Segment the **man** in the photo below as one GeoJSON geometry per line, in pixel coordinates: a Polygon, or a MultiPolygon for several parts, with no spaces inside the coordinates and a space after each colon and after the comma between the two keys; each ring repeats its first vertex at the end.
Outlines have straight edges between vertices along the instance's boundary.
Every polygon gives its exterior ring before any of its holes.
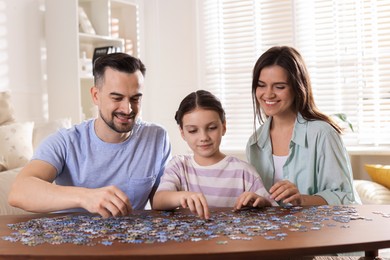
{"type": "Polygon", "coordinates": [[[81,208],[92,213],[97,213],[104,217],[128,215],[132,209],[143,209],[147,203],[153,196],[165,167],[171,156],[171,148],[167,133],[162,127],[141,121],[140,114],[144,80],[145,67],[140,60],[123,53],[116,53],[103,56],[96,60],[94,66],[95,85],[91,88],[91,95],[94,103],[97,107],[99,114],[97,118],[86,121],[69,129],[63,129],[47,138],[37,149],[32,159],[21,171],[11,189],[8,200],[10,205],[34,212],[48,212],[81,208]]]}

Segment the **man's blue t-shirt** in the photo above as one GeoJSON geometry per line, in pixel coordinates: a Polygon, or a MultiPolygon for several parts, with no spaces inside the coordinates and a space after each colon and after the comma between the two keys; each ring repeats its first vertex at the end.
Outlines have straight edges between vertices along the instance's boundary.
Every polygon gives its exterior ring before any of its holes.
{"type": "Polygon", "coordinates": [[[127,194],[134,209],[144,209],[152,189],[157,187],[165,167],[171,156],[171,145],[166,131],[160,126],[138,120],[133,129],[132,135],[125,141],[121,143],[106,143],[99,139],[94,130],[94,119],[74,126],[69,129],[62,129],[45,139],[37,149],[32,159],[45,161],[57,168],[57,176],[55,180],[57,185],[86,187],[87,188],[97,188],[114,185],[127,194]]]}

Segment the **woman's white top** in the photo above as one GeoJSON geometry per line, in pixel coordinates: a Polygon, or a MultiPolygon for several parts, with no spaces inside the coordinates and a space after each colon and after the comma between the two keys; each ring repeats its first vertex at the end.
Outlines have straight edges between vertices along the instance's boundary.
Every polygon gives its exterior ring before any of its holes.
{"type": "Polygon", "coordinates": [[[288,156],[281,156],[273,155],[274,166],[275,172],[274,179],[273,183],[275,184],[277,182],[284,179],[283,176],[283,167],[286,161],[288,156]]]}

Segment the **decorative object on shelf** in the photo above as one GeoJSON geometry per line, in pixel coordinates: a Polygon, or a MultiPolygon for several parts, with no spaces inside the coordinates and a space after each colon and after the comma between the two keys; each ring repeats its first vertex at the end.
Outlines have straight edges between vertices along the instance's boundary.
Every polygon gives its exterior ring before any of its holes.
{"type": "Polygon", "coordinates": [[[382,185],[389,189],[390,189],[390,165],[370,164],[365,164],[365,169],[373,181],[382,185]]]}
{"type": "Polygon", "coordinates": [[[93,57],[92,60],[92,64],[94,64],[95,60],[99,57],[108,54],[118,52],[120,51],[120,48],[117,48],[113,46],[105,46],[103,47],[99,47],[94,49],[93,57]]]}
{"type": "Polygon", "coordinates": [[[82,7],[79,6],[78,10],[79,22],[80,31],[86,33],[95,35],[96,34],[95,30],[92,25],[85,11],[82,7]]]}
{"type": "Polygon", "coordinates": [[[80,75],[83,77],[88,77],[92,76],[92,60],[87,58],[87,55],[85,51],[83,51],[80,60],[79,64],[80,66],[80,75]]]}

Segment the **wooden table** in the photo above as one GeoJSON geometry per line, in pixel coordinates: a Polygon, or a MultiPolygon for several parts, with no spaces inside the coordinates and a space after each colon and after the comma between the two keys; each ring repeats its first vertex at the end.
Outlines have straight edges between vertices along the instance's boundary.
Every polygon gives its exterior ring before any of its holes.
{"type": "MultiPolygon", "coordinates": [[[[54,245],[48,244],[33,246],[28,246],[18,242],[10,242],[1,238],[8,236],[13,232],[6,224],[17,223],[40,217],[55,217],[57,214],[19,215],[0,216],[0,259],[49,259],[53,258],[60,259],[83,259],[87,256],[102,259],[116,258],[141,259],[203,259],[241,259],[248,257],[271,259],[278,259],[286,257],[291,257],[330,254],[345,252],[365,251],[367,257],[377,256],[378,249],[390,248],[390,219],[384,214],[390,214],[390,205],[360,205],[358,206],[348,206],[356,209],[359,215],[365,219],[352,220],[347,223],[341,223],[330,219],[323,222],[323,226],[319,231],[311,230],[304,232],[294,232],[285,227],[283,231],[288,235],[281,241],[272,239],[268,240],[263,236],[255,236],[250,240],[231,240],[227,237],[222,237],[196,242],[190,241],[180,242],[170,241],[163,243],[149,243],[131,244],[115,242],[109,247],[99,243],[94,246],[67,244],[54,245]],[[225,240],[226,244],[220,244],[215,241],[225,240]]],[[[214,212],[231,212],[231,208],[213,209],[214,212]]],[[[162,213],[146,210],[146,214],[156,215],[162,213]]],[[[295,214],[299,220],[302,216],[302,211],[295,214]]],[[[186,209],[181,212],[188,213],[186,209]]]]}

